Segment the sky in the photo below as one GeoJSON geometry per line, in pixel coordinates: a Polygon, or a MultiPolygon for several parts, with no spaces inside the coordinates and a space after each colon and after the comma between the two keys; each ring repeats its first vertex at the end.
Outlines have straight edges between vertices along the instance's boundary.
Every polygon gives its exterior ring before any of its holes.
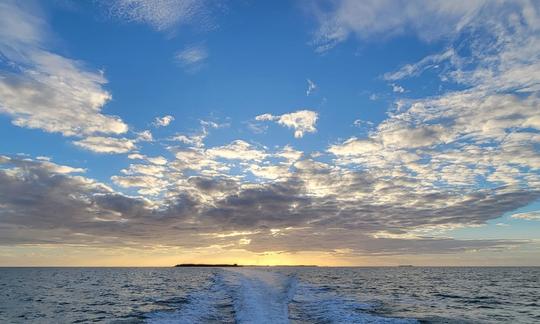
{"type": "Polygon", "coordinates": [[[0,0],[0,266],[169,266],[181,262],[257,264],[261,265],[312,264],[331,266],[430,265],[540,265],[540,3],[536,1],[458,0],[454,1],[380,0],[248,1],[204,0],[60,0],[22,1],[0,0]]]}

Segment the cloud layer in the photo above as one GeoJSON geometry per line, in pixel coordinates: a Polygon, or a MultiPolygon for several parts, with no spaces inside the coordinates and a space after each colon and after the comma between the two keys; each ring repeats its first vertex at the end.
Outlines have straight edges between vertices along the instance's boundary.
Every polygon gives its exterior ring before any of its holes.
{"type": "MultiPolygon", "coordinates": [[[[137,247],[151,245],[191,248],[218,246],[224,249],[242,249],[258,253],[269,251],[346,251],[350,255],[377,255],[451,253],[480,249],[499,250],[529,243],[521,240],[459,240],[445,236],[452,229],[480,226],[540,199],[540,97],[540,49],[538,5],[525,1],[510,5],[480,1],[437,2],[398,1],[402,8],[384,1],[340,1],[312,8],[319,24],[315,44],[323,52],[354,35],[363,40],[382,34],[394,36],[411,30],[423,40],[446,39],[445,49],[381,75],[398,95],[406,90],[395,82],[419,76],[429,70],[449,89],[428,97],[396,100],[384,120],[370,128],[366,135],[333,140],[318,152],[303,151],[289,144],[269,147],[246,138],[235,138],[209,146],[207,136],[221,126],[214,122],[200,121],[200,130],[156,139],[149,130],[127,134],[128,126],[119,118],[101,112],[111,97],[103,73],[88,68],[82,63],[53,53],[44,46],[46,25],[39,15],[33,15],[13,2],[4,2],[0,11],[0,48],[4,62],[0,84],[0,112],[11,117],[15,125],[64,134],[75,146],[100,153],[126,154],[127,165],[105,182],[87,176],[82,168],[56,164],[52,160],[14,155],[0,156],[0,244],[70,244],[137,247]],[[154,142],[164,145],[161,154],[143,147],[154,142]]],[[[168,2],[118,1],[112,6],[114,14],[164,30],[191,19],[202,9],[193,1],[168,2]]],[[[317,131],[318,112],[305,109],[279,115],[268,113],[254,117],[257,122],[273,122],[293,130],[295,139],[317,131]]],[[[176,55],[182,63],[189,67],[202,63],[208,54],[199,48],[189,47],[176,55]]],[[[155,118],[154,127],[166,127],[175,119],[169,115],[155,118]]],[[[516,219],[535,220],[539,217],[535,211],[511,216],[516,219]]],[[[308,79],[307,96],[317,87],[308,79]]]]}

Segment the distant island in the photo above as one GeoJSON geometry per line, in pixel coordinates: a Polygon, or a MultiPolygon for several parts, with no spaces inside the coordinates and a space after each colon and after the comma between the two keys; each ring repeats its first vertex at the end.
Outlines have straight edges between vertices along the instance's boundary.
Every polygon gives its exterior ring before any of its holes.
{"type": "Polygon", "coordinates": [[[199,264],[188,263],[184,264],[178,264],[173,267],[240,267],[242,266],[235,263],[236,264],[199,264]]]}
{"type": "Polygon", "coordinates": [[[178,264],[173,267],[319,267],[316,265],[239,265],[235,263],[236,264],[201,264],[189,263],[186,263],[182,264],[178,264]]]}

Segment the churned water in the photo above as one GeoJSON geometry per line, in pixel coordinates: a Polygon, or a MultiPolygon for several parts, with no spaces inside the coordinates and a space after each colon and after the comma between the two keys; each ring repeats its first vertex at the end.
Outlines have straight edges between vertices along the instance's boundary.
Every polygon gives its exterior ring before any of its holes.
{"type": "Polygon", "coordinates": [[[240,268],[0,268],[0,323],[80,323],[93,322],[116,323],[469,323],[492,323],[497,322],[520,323],[540,323],[540,268],[534,267],[482,268],[478,267],[347,268],[286,267],[244,267],[240,268]]]}

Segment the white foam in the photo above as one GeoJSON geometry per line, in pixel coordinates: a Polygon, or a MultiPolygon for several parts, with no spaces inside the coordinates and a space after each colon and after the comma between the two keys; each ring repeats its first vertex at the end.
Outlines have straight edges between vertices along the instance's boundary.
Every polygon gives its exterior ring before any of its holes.
{"type": "Polygon", "coordinates": [[[317,286],[299,282],[295,276],[287,275],[278,272],[273,269],[257,268],[232,268],[225,269],[214,275],[212,284],[208,287],[188,296],[186,303],[180,306],[178,310],[173,312],[156,312],[149,315],[146,322],[162,324],[185,323],[235,322],[240,323],[272,323],[279,324],[292,322],[296,323],[379,323],[393,324],[418,323],[413,319],[388,318],[375,315],[369,313],[373,305],[359,303],[353,299],[345,297],[317,286]],[[223,305],[225,300],[229,311],[224,311],[223,305]]]}
{"type": "Polygon", "coordinates": [[[223,279],[224,283],[233,299],[235,314],[237,323],[289,323],[288,308],[288,304],[294,293],[296,285],[296,278],[288,276],[275,272],[262,269],[251,269],[244,268],[240,269],[232,269],[224,273],[223,279]]]}

